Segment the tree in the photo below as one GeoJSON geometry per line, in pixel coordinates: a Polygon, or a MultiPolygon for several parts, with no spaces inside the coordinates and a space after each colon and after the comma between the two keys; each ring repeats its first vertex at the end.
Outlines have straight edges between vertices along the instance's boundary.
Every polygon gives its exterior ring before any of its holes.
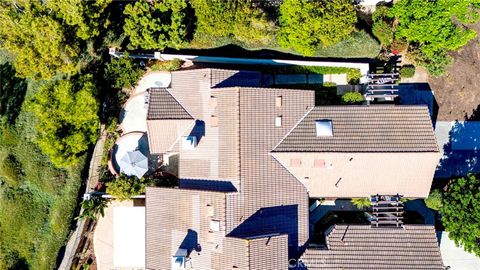
{"type": "Polygon", "coordinates": [[[112,182],[106,184],[107,188],[106,192],[114,197],[120,201],[130,200],[132,196],[140,195],[144,193],[146,189],[146,182],[144,178],[139,178],[132,176],[121,175],[112,182]]]}
{"type": "Polygon", "coordinates": [[[100,34],[100,30],[104,22],[101,20],[102,14],[107,6],[113,1],[111,0],[91,0],[87,1],[81,0],[44,0],[47,7],[54,11],[57,17],[62,20],[68,25],[76,28],[76,35],[83,40],[98,36],[100,34]]]}
{"type": "Polygon", "coordinates": [[[353,205],[357,207],[357,208],[361,210],[367,208],[371,206],[371,202],[370,199],[365,197],[366,198],[352,198],[351,201],[353,205]]]}
{"type": "Polygon", "coordinates": [[[129,4],[125,7],[124,14],[126,15],[124,29],[125,33],[130,39],[132,47],[147,49],[163,49],[167,47],[180,48],[186,44],[188,39],[189,20],[190,16],[186,0],[160,0],[156,1],[140,0],[133,4],[129,4]]]}
{"type": "Polygon", "coordinates": [[[470,174],[466,177],[454,180],[449,185],[447,190],[444,194],[440,211],[442,215],[442,222],[446,229],[449,233],[449,237],[458,245],[463,246],[466,251],[475,253],[479,257],[480,255],[480,180],[477,176],[470,174]]]}
{"type": "Polygon", "coordinates": [[[99,214],[103,217],[104,215],[104,210],[108,205],[108,201],[100,196],[93,196],[88,200],[84,200],[82,203],[83,212],[81,214],[78,218],[79,219],[89,219],[96,220],[99,214]]]}
{"type": "Polygon", "coordinates": [[[250,47],[255,46],[262,46],[271,44],[273,42],[276,29],[275,23],[269,20],[263,10],[250,0],[193,0],[192,5],[195,11],[195,15],[197,19],[197,28],[195,34],[196,39],[201,41],[201,43],[211,43],[212,39],[225,38],[230,38],[243,44],[250,47]]]}
{"type": "Polygon", "coordinates": [[[353,32],[357,18],[353,2],[349,0],[333,0],[329,1],[315,0],[284,0],[280,7],[280,15],[279,19],[280,25],[280,29],[278,33],[278,42],[280,46],[287,49],[292,48],[304,55],[310,56],[314,55],[317,48],[326,47],[340,42],[353,32]]]}
{"type": "Polygon", "coordinates": [[[26,0],[21,2],[15,1],[5,1],[0,4],[0,45],[10,56],[13,60],[13,64],[19,77],[38,79],[49,79],[57,72],[72,74],[78,71],[77,64],[75,60],[78,55],[79,51],[75,43],[66,39],[63,29],[59,22],[49,16],[48,12],[40,1],[32,1],[26,0]]]}
{"type": "Polygon", "coordinates": [[[427,207],[434,210],[440,210],[442,207],[442,193],[441,191],[437,189],[433,189],[430,193],[428,197],[424,200],[427,207]]]}
{"type": "Polygon", "coordinates": [[[125,55],[119,58],[112,58],[110,63],[107,64],[105,70],[105,75],[106,79],[110,82],[113,87],[118,88],[130,88],[134,86],[137,82],[143,73],[138,64],[134,62],[132,58],[129,58],[129,54],[125,54],[125,55]]]}
{"type": "Polygon", "coordinates": [[[390,11],[389,15],[396,18],[398,22],[395,34],[396,38],[404,38],[418,50],[416,60],[420,64],[424,66],[434,75],[440,75],[444,72],[445,66],[450,62],[448,52],[457,50],[466,44],[476,36],[475,32],[460,25],[454,21],[454,17],[460,23],[472,23],[479,19],[478,6],[480,1],[476,0],[441,0],[435,1],[413,0],[401,0],[396,3],[390,11]]]}
{"type": "Polygon", "coordinates": [[[92,75],[85,75],[77,80],[76,84],[66,80],[53,81],[43,85],[27,104],[27,109],[34,113],[37,119],[37,123],[35,127],[37,133],[36,142],[42,151],[49,156],[53,164],[58,167],[69,167],[77,164],[81,155],[88,149],[89,145],[95,142],[97,137],[97,131],[99,124],[99,118],[97,114],[99,105],[95,96],[96,90],[92,75]]]}

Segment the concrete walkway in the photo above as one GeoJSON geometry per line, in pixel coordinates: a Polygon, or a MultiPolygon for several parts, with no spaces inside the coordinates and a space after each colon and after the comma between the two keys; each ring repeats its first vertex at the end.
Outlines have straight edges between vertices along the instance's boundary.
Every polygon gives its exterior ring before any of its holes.
{"type": "Polygon", "coordinates": [[[463,247],[457,247],[453,240],[449,239],[448,232],[443,232],[441,236],[440,247],[441,252],[443,261],[445,266],[450,266],[450,270],[476,270],[480,269],[480,259],[473,254],[464,251],[463,247]]]}

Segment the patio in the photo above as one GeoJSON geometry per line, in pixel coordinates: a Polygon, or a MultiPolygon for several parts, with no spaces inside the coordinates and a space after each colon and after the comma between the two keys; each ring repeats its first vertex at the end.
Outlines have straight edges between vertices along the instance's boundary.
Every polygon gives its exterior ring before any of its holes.
{"type": "Polygon", "coordinates": [[[146,102],[147,96],[147,90],[150,88],[162,87],[163,88],[169,87],[171,82],[171,74],[168,72],[147,72],[140,80],[132,92],[130,97],[124,105],[120,114],[120,125],[124,133],[135,132],[133,131],[147,132],[147,127],[146,120],[148,108],[146,102]]]}
{"type": "Polygon", "coordinates": [[[131,201],[120,202],[116,201],[111,201],[105,211],[105,215],[99,219],[95,230],[93,242],[97,263],[97,269],[101,270],[120,269],[144,269],[145,265],[145,207],[137,206],[131,201]]]}
{"type": "Polygon", "coordinates": [[[150,154],[148,143],[147,134],[143,132],[131,132],[124,135],[118,139],[114,146],[111,158],[111,166],[108,167],[115,176],[121,173],[127,175],[134,175],[139,178],[146,174],[156,171],[158,169],[159,161],[159,157],[155,155],[150,154]]]}

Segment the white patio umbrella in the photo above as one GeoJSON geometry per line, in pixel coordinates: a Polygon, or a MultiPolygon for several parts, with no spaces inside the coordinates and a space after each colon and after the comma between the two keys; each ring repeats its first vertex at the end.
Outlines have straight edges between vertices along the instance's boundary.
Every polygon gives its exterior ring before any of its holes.
{"type": "Polygon", "coordinates": [[[134,175],[140,179],[148,170],[148,158],[142,153],[138,150],[133,151],[128,151],[118,162],[121,172],[129,176],[134,175]]]}

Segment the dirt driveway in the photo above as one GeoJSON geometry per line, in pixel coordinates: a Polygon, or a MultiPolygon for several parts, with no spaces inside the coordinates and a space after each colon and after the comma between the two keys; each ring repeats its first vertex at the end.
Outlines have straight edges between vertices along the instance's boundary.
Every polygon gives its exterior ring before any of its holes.
{"type": "Polygon", "coordinates": [[[479,36],[457,52],[453,53],[454,61],[452,65],[448,68],[447,74],[440,78],[428,78],[431,89],[435,91],[435,95],[439,108],[437,120],[443,121],[464,120],[471,117],[472,113],[480,104],[480,22],[471,27],[479,34],[479,36]]]}

